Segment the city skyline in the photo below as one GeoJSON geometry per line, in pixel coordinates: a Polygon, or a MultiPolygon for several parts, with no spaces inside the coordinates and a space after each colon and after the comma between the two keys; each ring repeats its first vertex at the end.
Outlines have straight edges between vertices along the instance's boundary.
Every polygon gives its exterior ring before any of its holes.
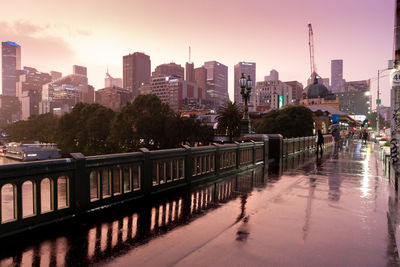
{"type": "MultiPolygon", "coordinates": [[[[202,3],[177,1],[140,3],[136,1],[96,1],[96,9],[93,1],[73,1],[63,2],[41,1],[37,3],[21,1],[26,8],[19,10],[19,5],[8,3],[2,6],[0,25],[0,34],[3,40],[15,41],[22,46],[22,65],[34,67],[41,71],[59,71],[66,75],[71,73],[71,65],[81,65],[88,68],[89,83],[94,85],[96,89],[103,88],[106,67],[114,77],[122,77],[122,57],[130,53],[143,52],[150,56],[152,72],[157,65],[174,62],[183,66],[188,59],[188,47],[192,46],[192,60],[195,68],[202,66],[204,62],[215,60],[228,66],[228,88],[230,97],[233,101],[233,79],[234,65],[242,61],[257,63],[257,76],[255,81],[262,81],[272,68],[278,70],[282,81],[297,80],[304,84],[309,75],[309,61],[307,23],[311,22],[314,29],[315,53],[318,72],[322,77],[330,78],[330,62],[334,59],[343,59],[343,78],[349,81],[369,79],[377,77],[377,70],[387,68],[387,61],[392,57],[394,2],[389,0],[379,1],[355,1],[350,2],[341,0],[335,2],[310,0],[292,9],[286,9],[293,4],[286,0],[273,4],[268,1],[250,1],[245,7],[255,11],[249,15],[240,17],[240,1],[222,1],[209,6],[207,1],[202,3]],[[136,11],[136,16],[131,16],[129,12],[133,7],[136,11]],[[54,14],[50,20],[46,13],[54,14]]],[[[389,84],[387,76],[381,80],[383,104],[389,105],[389,84]]],[[[376,92],[376,81],[370,85],[374,100],[376,92]]]]}

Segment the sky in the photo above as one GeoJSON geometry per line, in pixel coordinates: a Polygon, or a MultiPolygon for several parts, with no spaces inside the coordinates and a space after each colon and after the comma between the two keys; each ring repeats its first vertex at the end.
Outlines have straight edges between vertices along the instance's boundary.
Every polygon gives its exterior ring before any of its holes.
{"type": "MultiPolygon", "coordinates": [[[[0,40],[18,42],[22,47],[22,65],[34,67],[43,72],[60,71],[65,75],[72,73],[72,64],[82,65],[88,68],[89,83],[100,89],[104,87],[104,78],[107,67],[112,77],[122,77],[122,57],[132,52],[143,52],[150,56],[152,71],[159,64],[174,62],[183,66],[188,59],[188,47],[191,46],[192,60],[197,68],[207,61],[215,60],[229,67],[229,95],[233,101],[233,66],[240,61],[257,62],[257,81],[262,81],[271,69],[277,69],[282,81],[297,80],[305,85],[310,73],[307,23],[313,24],[315,57],[318,75],[330,79],[330,62],[334,59],[344,59],[344,77],[347,81],[372,79],[371,89],[375,103],[377,70],[387,68],[387,61],[393,58],[394,0],[249,0],[245,1],[233,0],[145,0],[21,0],[17,1],[2,1],[0,11],[0,40]]],[[[390,105],[390,88],[389,77],[385,76],[380,81],[381,98],[384,105],[390,105]]]]}

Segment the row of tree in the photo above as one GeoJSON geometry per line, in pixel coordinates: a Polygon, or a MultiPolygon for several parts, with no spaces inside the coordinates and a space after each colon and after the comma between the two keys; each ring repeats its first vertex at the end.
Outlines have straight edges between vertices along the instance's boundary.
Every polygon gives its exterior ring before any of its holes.
{"type": "MultiPolygon", "coordinates": [[[[313,124],[312,111],[304,106],[289,106],[285,108],[277,110],[272,110],[262,117],[261,120],[253,125],[256,133],[265,134],[281,134],[287,138],[296,137],[311,136],[313,132],[313,124]]],[[[219,134],[227,134],[232,142],[234,137],[240,137],[240,122],[244,113],[239,106],[234,101],[233,103],[229,101],[219,110],[217,118],[218,124],[217,130],[219,134]]]]}
{"type": "MultiPolygon", "coordinates": [[[[156,95],[139,95],[132,103],[128,103],[119,113],[100,105],[78,103],[71,112],[59,117],[49,113],[37,116],[33,116],[26,121],[19,121],[6,128],[9,141],[36,141],[56,143],[64,154],[75,152],[80,152],[86,155],[90,155],[136,151],[141,147],[146,147],[150,149],[159,149],[180,147],[184,142],[192,145],[196,142],[207,144],[213,141],[214,132],[212,127],[202,125],[198,119],[183,117],[171,109],[168,104],[163,103],[156,95]]],[[[264,115],[254,128],[257,133],[280,133],[286,138],[312,135],[313,124],[312,113],[308,108],[300,106],[291,106],[280,110],[273,110],[264,115]]],[[[218,123],[217,132],[222,135],[228,135],[231,142],[236,137],[240,136],[240,123],[244,112],[237,103],[228,101],[219,110],[216,118],[218,123]]]]}
{"type": "Polygon", "coordinates": [[[150,149],[161,149],[178,147],[187,142],[192,145],[196,142],[201,142],[207,144],[213,140],[213,131],[211,127],[201,125],[199,119],[182,117],[179,113],[175,113],[167,104],[162,103],[156,95],[141,95],[136,97],[133,103],[128,103],[119,113],[100,105],[77,103],[71,112],[59,117],[49,114],[34,116],[25,121],[19,121],[6,128],[9,141],[30,141],[53,142],[57,144],[64,154],[75,152],[80,152],[86,155],[127,152],[135,151],[142,147],[146,147],[150,149]]]}

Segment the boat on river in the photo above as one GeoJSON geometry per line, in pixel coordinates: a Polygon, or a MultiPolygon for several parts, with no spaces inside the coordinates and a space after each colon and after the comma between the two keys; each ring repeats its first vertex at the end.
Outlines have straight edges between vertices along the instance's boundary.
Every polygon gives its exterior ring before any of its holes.
{"type": "Polygon", "coordinates": [[[13,142],[8,144],[4,153],[6,157],[22,161],[28,161],[43,160],[60,158],[61,157],[60,153],[55,144],[49,144],[37,143],[27,144],[17,143],[13,142]]]}

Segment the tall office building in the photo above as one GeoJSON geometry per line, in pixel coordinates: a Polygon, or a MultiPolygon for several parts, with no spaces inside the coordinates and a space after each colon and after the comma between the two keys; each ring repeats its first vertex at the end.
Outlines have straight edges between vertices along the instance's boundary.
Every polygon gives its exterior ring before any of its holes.
{"type": "MultiPolygon", "coordinates": [[[[244,102],[241,94],[240,93],[241,89],[239,84],[239,80],[242,74],[243,72],[246,78],[249,74],[251,78],[251,79],[255,85],[256,77],[256,63],[248,62],[238,62],[234,67],[234,101],[237,103],[243,104],[244,102]]],[[[255,105],[255,98],[254,87],[253,89],[250,97],[249,110],[253,112],[255,105]]]]}
{"type": "Polygon", "coordinates": [[[189,82],[195,82],[195,76],[194,63],[192,62],[186,62],[186,73],[185,80],[189,82]]]}
{"type": "Polygon", "coordinates": [[[343,69],[343,60],[332,60],[331,63],[331,89],[332,93],[339,93],[344,91],[343,69]]]}
{"type": "Polygon", "coordinates": [[[73,65],[73,74],[77,75],[81,75],[87,77],[87,68],[83,66],[75,65],[73,65]]]}
{"type": "Polygon", "coordinates": [[[284,106],[291,104],[292,96],[292,87],[284,83],[279,80],[270,81],[255,82],[255,87],[256,109],[258,111],[267,111],[271,109],[278,109],[284,106]]]}
{"type": "Polygon", "coordinates": [[[96,91],[95,94],[95,103],[97,103],[104,106],[109,108],[115,111],[120,111],[128,102],[132,101],[133,97],[133,93],[128,90],[119,87],[113,86],[111,87],[107,87],[96,91]]]}
{"type": "Polygon", "coordinates": [[[339,100],[339,105],[340,111],[344,112],[351,115],[367,115],[371,108],[370,80],[361,80],[359,81],[351,81],[345,83],[345,90],[335,94],[339,100]]]}
{"type": "Polygon", "coordinates": [[[94,103],[94,89],[92,85],[88,85],[88,78],[81,74],[71,74],[56,80],[43,85],[42,88],[42,98],[39,104],[39,113],[42,114],[51,112],[52,113],[61,115],[72,110],[76,103],[80,102],[89,103],[94,103]]]}
{"type": "Polygon", "coordinates": [[[205,108],[204,100],[204,96],[203,89],[196,84],[188,81],[183,80],[174,76],[166,76],[164,77],[152,77],[150,86],[151,88],[151,93],[158,96],[162,102],[167,103],[174,111],[196,109],[201,109],[205,108]]]}
{"type": "Polygon", "coordinates": [[[284,82],[285,84],[290,86],[292,89],[292,101],[293,103],[297,103],[301,100],[303,93],[303,86],[300,82],[296,81],[290,81],[288,82],[284,82]]]}
{"type": "Polygon", "coordinates": [[[52,78],[50,74],[43,72],[41,72],[34,68],[24,66],[24,70],[18,70],[18,79],[16,85],[16,93],[18,98],[22,105],[21,106],[22,108],[21,119],[24,120],[28,119],[30,116],[39,114],[39,104],[41,100],[42,96],[42,87],[43,85],[52,81],[52,78]]]}
{"type": "Polygon", "coordinates": [[[279,79],[279,72],[273,69],[273,70],[270,71],[270,75],[268,76],[264,76],[264,81],[278,81],[279,79]]]}
{"type": "Polygon", "coordinates": [[[14,42],[8,41],[4,41],[6,42],[2,42],[2,46],[1,49],[2,53],[1,58],[1,64],[2,70],[0,74],[2,83],[2,89],[0,93],[5,96],[16,96],[17,69],[21,69],[21,46],[14,42]]]}
{"type": "Polygon", "coordinates": [[[153,73],[152,71],[152,77],[158,77],[173,76],[177,78],[184,79],[184,69],[182,66],[172,62],[167,64],[162,64],[156,67],[154,71],[153,73]]]}
{"type": "Polygon", "coordinates": [[[135,53],[123,56],[123,87],[128,90],[132,92],[135,98],[139,93],[139,87],[143,84],[150,84],[151,68],[151,64],[150,57],[144,53],[136,52],[135,53]]]}
{"type": "Polygon", "coordinates": [[[206,90],[207,84],[207,71],[204,67],[200,67],[195,69],[194,70],[194,82],[199,85],[199,87],[203,88],[203,90],[206,90]]]}
{"type": "Polygon", "coordinates": [[[228,87],[228,67],[216,61],[210,61],[204,63],[204,67],[207,71],[207,97],[213,104],[214,108],[218,108],[222,105],[229,100],[228,87]]]}

